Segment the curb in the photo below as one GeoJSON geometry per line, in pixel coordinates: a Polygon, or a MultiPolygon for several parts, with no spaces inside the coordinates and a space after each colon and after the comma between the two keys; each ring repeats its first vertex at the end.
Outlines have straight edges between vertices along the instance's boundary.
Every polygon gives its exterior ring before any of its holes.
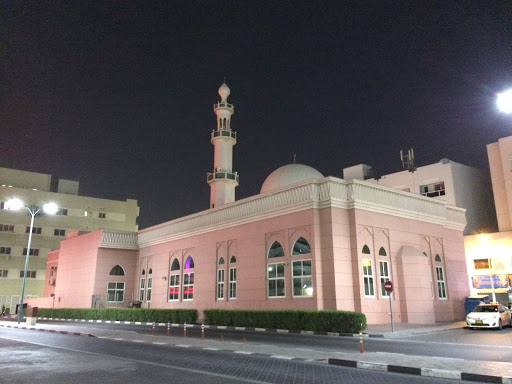
{"type": "Polygon", "coordinates": [[[363,361],[329,358],[327,363],[330,365],[334,365],[361,369],[365,369],[407,374],[429,377],[448,379],[462,380],[476,382],[512,384],[512,377],[477,374],[455,371],[426,368],[420,368],[380,363],[375,363],[363,361]]]}
{"type": "Polygon", "coordinates": [[[51,329],[39,329],[34,327],[30,327],[18,325],[8,325],[0,324],[1,327],[12,328],[13,328],[36,331],[54,333],[72,335],[78,336],[95,337],[97,337],[92,334],[88,333],[77,332],[63,331],[59,331],[51,329]]]}

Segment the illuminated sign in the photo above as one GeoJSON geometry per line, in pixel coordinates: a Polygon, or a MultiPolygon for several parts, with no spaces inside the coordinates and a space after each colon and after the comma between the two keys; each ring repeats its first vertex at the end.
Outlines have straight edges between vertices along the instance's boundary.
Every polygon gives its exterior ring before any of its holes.
{"type": "MultiPolygon", "coordinates": [[[[485,275],[481,276],[472,276],[472,282],[473,288],[482,289],[488,288],[486,289],[492,288],[491,280],[489,275],[485,275]]],[[[494,288],[506,288],[510,286],[510,281],[508,275],[493,275],[493,280],[494,288]]]]}

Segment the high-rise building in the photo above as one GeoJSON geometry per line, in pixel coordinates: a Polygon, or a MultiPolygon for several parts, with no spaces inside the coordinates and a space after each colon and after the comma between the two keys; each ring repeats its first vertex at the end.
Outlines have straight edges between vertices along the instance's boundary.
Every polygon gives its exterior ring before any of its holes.
{"type": "Polygon", "coordinates": [[[48,251],[59,248],[61,241],[72,231],[89,231],[103,228],[117,230],[136,231],[138,227],[136,222],[139,214],[139,208],[136,200],[119,201],[83,196],[79,195],[79,181],[55,179],[49,174],[45,174],[5,168],[0,168],[0,305],[4,305],[12,311],[18,303],[21,292],[27,251],[31,217],[30,211],[24,208],[16,211],[8,210],[8,201],[15,198],[21,200],[24,206],[35,212],[46,203],[53,202],[59,207],[56,215],[45,215],[41,210],[34,218],[26,279],[25,297],[35,297],[42,296],[46,280],[46,268],[48,251]]]}

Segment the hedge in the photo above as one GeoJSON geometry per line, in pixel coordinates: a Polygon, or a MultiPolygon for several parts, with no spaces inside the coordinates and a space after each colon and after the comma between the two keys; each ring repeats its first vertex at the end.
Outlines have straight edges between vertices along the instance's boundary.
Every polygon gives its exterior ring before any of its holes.
{"type": "Polygon", "coordinates": [[[288,310],[279,311],[271,310],[230,310],[208,309],[204,310],[205,324],[257,328],[284,329],[300,331],[335,332],[342,333],[355,333],[366,329],[366,316],[360,312],[342,311],[322,311],[288,310]]]}
{"type": "Polygon", "coordinates": [[[122,321],[139,322],[153,322],[164,323],[168,322],[181,324],[185,323],[190,324],[194,324],[197,320],[197,310],[193,309],[147,309],[111,308],[60,308],[56,309],[46,308],[38,308],[37,317],[71,319],[98,320],[122,321]]]}

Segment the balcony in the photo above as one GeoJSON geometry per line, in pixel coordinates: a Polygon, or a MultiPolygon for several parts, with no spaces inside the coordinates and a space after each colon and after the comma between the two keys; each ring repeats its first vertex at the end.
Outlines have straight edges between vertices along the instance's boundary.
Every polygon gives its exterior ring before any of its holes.
{"type": "Polygon", "coordinates": [[[235,172],[227,172],[217,171],[219,172],[208,173],[207,176],[207,182],[209,183],[215,180],[232,180],[236,182],[238,185],[239,181],[239,175],[235,172]]]}
{"type": "Polygon", "coordinates": [[[234,139],[236,142],[237,136],[236,132],[234,132],[230,130],[215,130],[217,131],[212,131],[211,136],[211,140],[212,140],[217,137],[225,137],[234,139]]]}

